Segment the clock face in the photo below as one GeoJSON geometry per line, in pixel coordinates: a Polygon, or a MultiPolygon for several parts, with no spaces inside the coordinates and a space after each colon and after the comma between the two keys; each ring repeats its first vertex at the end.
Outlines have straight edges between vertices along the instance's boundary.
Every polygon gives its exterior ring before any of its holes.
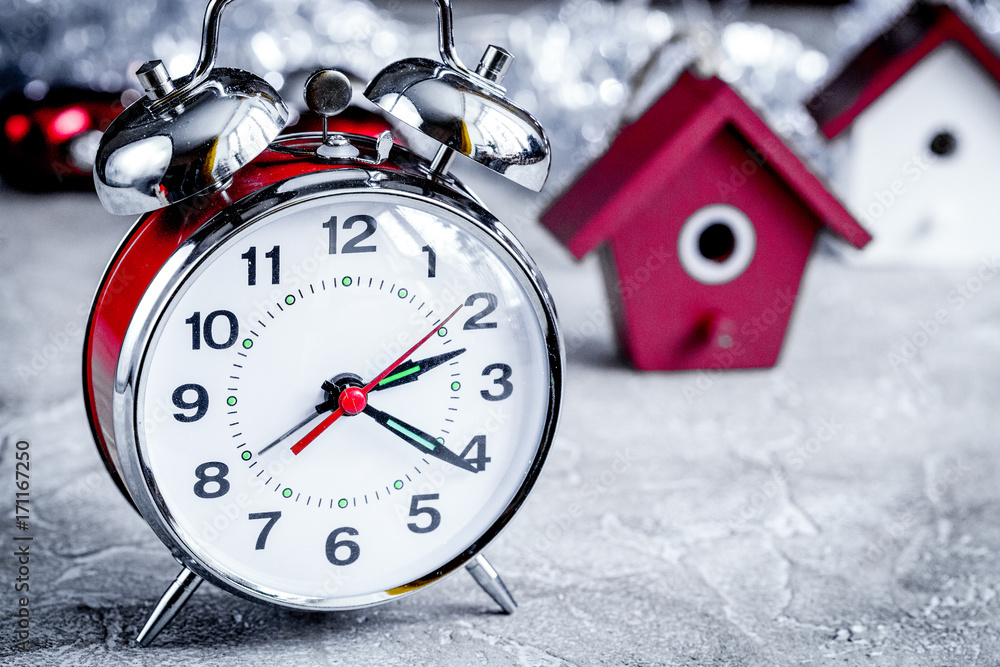
{"type": "Polygon", "coordinates": [[[536,475],[551,433],[554,390],[548,343],[549,326],[530,279],[505,249],[457,213],[419,198],[361,191],[303,201],[267,214],[236,232],[203,257],[162,309],[142,359],[136,396],[134,438],[149,497],[168,532],[203,569],[237,592],[301,608],[344,608],[374,603],[416,588],[461,564],[507,521],[536,475]]]}

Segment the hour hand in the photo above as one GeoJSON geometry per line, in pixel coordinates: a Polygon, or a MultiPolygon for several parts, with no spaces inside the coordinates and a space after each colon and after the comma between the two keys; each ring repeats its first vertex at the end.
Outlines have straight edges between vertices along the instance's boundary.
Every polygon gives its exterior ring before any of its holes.
{"type": "Polygon", "coordinates": [[[434,368],[447,362],[465,352],[466,347],[447,353],[415,361],[410,359],[396,367],[390,375],[380,381],[371,391],[376,391],[405,384],[417,380],[421,375],[434,368]]]}
{"type": "Polygon", "coordinates": [[[471,463],[445,447],[434,437],[409,424],[375,408],[368,404],[362,412],[371,417],[378,423],[423,453],[428,454],[457,467],[473,472],[478,472],[477,468],[471,463]]]}

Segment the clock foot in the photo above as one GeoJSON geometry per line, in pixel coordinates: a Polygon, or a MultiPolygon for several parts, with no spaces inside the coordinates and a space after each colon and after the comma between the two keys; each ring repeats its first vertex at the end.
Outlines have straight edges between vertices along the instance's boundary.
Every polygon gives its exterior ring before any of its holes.
{"type": "Polygon", "coordinates": [[[482,554],[478,554],[466,567],[469,572],[482,589],[487,592],[506,614],[511,614],[517,609],[517,604],[497,572],[482,554]]]}
{"type": "Polygon", "coordinates": [[[184,566],[174,581],[162,595],[152,613],[144,626],[137,636],[136,641],[140,646],[145,647],[151,643],[159,633],[175,616],[202,582],[202,578],[184,566]]]}

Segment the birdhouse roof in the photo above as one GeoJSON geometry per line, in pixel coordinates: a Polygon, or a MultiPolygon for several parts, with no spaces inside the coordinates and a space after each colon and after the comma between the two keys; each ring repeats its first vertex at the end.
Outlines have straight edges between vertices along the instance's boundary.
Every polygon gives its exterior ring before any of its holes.
{"type": "Polygon", "coordinates": [[[1000,82],[1000,57],[976,29],[973,21],[956,8],[942,4],[933,4],[921,1],[914,4],[885,31],[872,41],[842,67],[837,74],[805,105],[825,136],[832,139],[846,129],[869,106],[926,56],[943,43],[950,42],[961,46],[972,56],[996,79],[1000,82]]]}
{"type": "Polygon", "coordinates": [[[657,205],[654,200],[704,145],[727,128],[735,129],[760,155],[774,172],[818,219],[853,245],[860,248],[871,238],[821,182],[743,99],[719,78],[700,78],[688,70],[640,119],[622,129],[607,152],[588,168],[568,190],[556,200],[542,216],[542,223],[577,256],[581,257],[615,234],[621,225],[630,223],[642,209],[657,205]]]}

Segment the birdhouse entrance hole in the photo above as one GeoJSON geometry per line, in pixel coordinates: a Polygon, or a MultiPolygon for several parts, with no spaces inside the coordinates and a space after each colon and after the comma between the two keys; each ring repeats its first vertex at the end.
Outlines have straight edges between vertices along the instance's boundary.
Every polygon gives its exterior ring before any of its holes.
{"type": "Polygon", "coordinates": [[[954,154],[957,149],[958,141],[956,137],[952,132],[946,130],[938,133],[934,136],[930,143],[930,150],[935,156],[944,157],[954,154]]]}
{"type": "Polygon", "coordinates": [[[736,241],[732,230],[729,225],[722,222],[713,222],[701,233],[698,245],[700,253],[707,259],[721,263],[728,259],[733,252],[736,241]]]}
{"type": "Polygon", "coordinates": [[[732,281],[743,273],[751,263],[756,249],[756,234],[753,223],[742,211],[733,206],[725,204],[710,204],[695,211],[681,227],[678,239],[678,257],[681,265],[687,274],[696,281],[709,285],[720,285],[732,281]]]}

